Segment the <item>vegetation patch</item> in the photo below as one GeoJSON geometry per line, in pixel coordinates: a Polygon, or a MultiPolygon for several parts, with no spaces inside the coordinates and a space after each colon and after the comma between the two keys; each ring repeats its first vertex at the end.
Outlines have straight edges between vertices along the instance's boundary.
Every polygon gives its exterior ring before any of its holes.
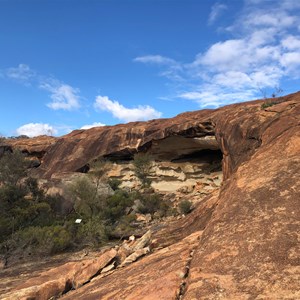
{"type": "Polygon", "coordinates": [[[148,178],[150,165],[149,156],[137,156],[136,167],[136,173],[141,181],[143,189],[131,191],[120,189],[120,180],[108,180],[105,176],[106,171],[109,166],[109,162],[103,161],[95,162],[90,165],[90,172],[74,180],[66,188],[66,196],[57,195],[51,196],[46,194],[44,190],[40,188],[36,179],[29,176],[28,171],[30,164],[20,151],[2,153],[0,160],[0,252],[5,261],[11,257],[23,257],[28,255],[32,257],[50,255],[64,251],[86,247],[98,248],[112,239],[131,235],[136,227],[136,213],[149,214],[160,217],[174,214],[170,203],[161,199],[151,188],[147,187],[150,182],[148,178]],[[72,202],[67,210],[64,205],[66,201],[72,202]],[[103,186],[110,192],[103,193],[103,186]],[[139,204],[139,208],[134,208],[137,200],[139,204]]]}

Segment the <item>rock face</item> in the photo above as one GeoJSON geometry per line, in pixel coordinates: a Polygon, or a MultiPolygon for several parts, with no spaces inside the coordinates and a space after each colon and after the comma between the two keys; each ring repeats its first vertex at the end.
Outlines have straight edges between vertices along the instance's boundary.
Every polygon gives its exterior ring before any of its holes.
{"type": "Polygon", "coordinates": [[[13,292],[2,295],[0,299],[33,299],[46,300],[57,296],[69,291],[73,288],[78,288],[91,279],[95,274],[106,266],[117,254],[116,250],[112,249],[104,253],[93,259],[86,259],[79,262],[69,262],[58,267],[40,273],[38,277],[34,277],[17,286],[13,292]]]}
{"type": "Polygon", "coordinates": [[[202,200],[193,212],[183,219],[162,228],[156,228],[152,235],[153,245],[152,252],[124,267],[105,273],[77,290],[68,293],[62,298],[69,299],[187,299],[300,299],[300,219],[300,92],[281,98],[278,104],[262,109],[262,101],[255,101],[227,106],[219,109],[184,113],[172,119],[155,120],[143,123],[139,122],[116,126],[75,131],[57,140],[47,148],[40,167],[36,169],[37,174],[48,179],[56,173],[80,171],[92,160],[100,156],[104,156],[116,161],[129,160],[136,151],[148,151],[154,155],[159,164],[182,163],[182,160],[193,161],[196,152],[196,161],[201,158],[201,150],[212,151],[221,150],[223,157],[222,161],[223,181],[221,188],[202,200]],[[187,140],[186,147],[177,146],[173,139],[187,140]],[[217,143],[211,141],[211,136],[215,136],[217,143]]]}
{"type": "Polygon", "coordinates": [[[201,232],[196,232],[181,241],[163,249],[157,251],[141,260],[126,267],[118,269],[110,275],[105,277],[95,278],[91,285],[87,285],[80,290],[68,293],[63,299],[83,299],[85,300],[100,299],[106,300],[111,299],[147,299],[151,300],[164,299],[176,299],[180,292],[180,286],[186,274],[187,263],[191,252],[198,243],[201,232]]]}
{"type": "Polygon", "coordinates": [[[300,183],[299,179],[300,171],[300,99],[299,94],[291,97],[289,102],[279,104],[269,108],[253,118],[262,121],[260,129],[252,123],[241,122],[239,126],[235,125],[238,120],[233,120],[227,126],[231,129],[227,136],[223,135],[222,140],[227,142],[229,159],[238,164],[238,168],[225,183],[221,190],[217,208],[205,229],[198,247],[192,260],[187,290],[184,299],[233,299],[299,299],[300,259],[299,237],[300,221],[299,217],[300,203],[300,183]],[[251,133],[257,144],[256,149],[243,158],[241,164],[235,154],[240,149],[233,149],[234,142],[238,144],[237,137],[231,135],[238,129],[234,128],[239,128],[239,137],[246,137],[251,133]]]}
{"type": "MultiPolygon", "coordinates": [[[[178,161],[153,161],[150,170],[149,177],[151,180],[151,186],[159,191],[171,193],[181,189],[182,188],[193,188],[195,185],[200,183],[210,185],[214,182],[219,187],[223,174],[222,175],[221,164],[222,156],[220,151],[209,151],[209,154],[201,153],[201,157],[197,158],[181,159],[178,161]]],[[[131,162],[126,162],[114,162],[111,167],[111,168],[107,174],[107,177],[119,179],[122,183],[121,187],[127,187],[131,188],[139,184],[139,180],[135,177],[134,166],[131,162]]]]}

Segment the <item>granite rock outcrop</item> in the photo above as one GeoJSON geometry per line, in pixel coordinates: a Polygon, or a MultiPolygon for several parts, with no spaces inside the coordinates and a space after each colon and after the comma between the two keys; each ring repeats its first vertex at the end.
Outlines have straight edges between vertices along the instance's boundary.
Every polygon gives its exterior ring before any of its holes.
{"type": "Polygon", "coordinates": [[[94,278],[91,282],[64,295],[63,299],[226,299],[300,299],[300,236],[300,203],[300,92],[277,99],[272,99],[274,106],[262,107],[263,101],[258,100],[250,102],[230,105],[216,110],[208,110],[185,113],[171,119],[156,120],[85,130],[78,130],[56,140],[48,146],[41,160],[41,165],[33,171],[38,176],[48,179],[60,172],[87,172],[90,161],[104,156],[114,161],[130,161],[136,152],[145,151],[153,154],[160,163],[177,163],[181,160],[193,161],[202,157],[203,151],[221,151],[223,180],[219,190],[215,190],[200,201],[193,212],[182,219],[152,229],[152,250],[136,261],[94,278]],[[187,150],[168,146],[167,140],[175,138],[188,145],[187,150]],[[204,142],[206,137],[215,137],[216,143],[204,142]]]}

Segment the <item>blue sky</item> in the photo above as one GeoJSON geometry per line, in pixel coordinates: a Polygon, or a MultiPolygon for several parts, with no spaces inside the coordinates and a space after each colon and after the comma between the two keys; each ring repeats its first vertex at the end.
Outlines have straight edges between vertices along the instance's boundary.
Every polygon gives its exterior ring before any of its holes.
{"type": "Polygon", "coordinates": [[[223,1],[201,0],[20,0],[0,0],[0,134],[6,136],[26,135],[33,136],[41,134],[62,135],[76,129],[163,117],[171,117],[181,112],[206,108],[213,108],[233,103],[269,96],[280,87],[284,94],[299,91],[300,63],[300,4],[298,0],[229,0],[223,1]]]}

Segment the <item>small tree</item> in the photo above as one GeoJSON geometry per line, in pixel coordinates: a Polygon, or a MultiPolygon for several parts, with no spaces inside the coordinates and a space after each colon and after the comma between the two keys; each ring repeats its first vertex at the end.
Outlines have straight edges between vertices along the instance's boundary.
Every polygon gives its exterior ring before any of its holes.
{"type": "Polygon", "coordinates": [[[25,159],[24,155],[18,150],[17,150],[13,152],[8,152],[3,155],[0,160],[0,183],[1,183],[14,186],[20,183],[21,180],[26,177],[27,173],[27,168],[28,164],[25,159]]]}
{"type": "Polygon", "coordinates": [[[151,185],[151,181],[149,177],[151,166],[151,156],[148,154],[140,153],[138,153],[134,155],[133,166],[134,164],[134,170],[135,174],[142,184],[142,186],[149,186],[151,185]]]}
{"type": "Polygon", "coordinates": [[[69,187],[69,191],[75,196],[74,210],[80,215],[88,218],[92,218],[97,215],[102,208],[103,204],[102,200],[97,191],[97,187],[90,179],[86,177],[76,179],[69,187]]]}

